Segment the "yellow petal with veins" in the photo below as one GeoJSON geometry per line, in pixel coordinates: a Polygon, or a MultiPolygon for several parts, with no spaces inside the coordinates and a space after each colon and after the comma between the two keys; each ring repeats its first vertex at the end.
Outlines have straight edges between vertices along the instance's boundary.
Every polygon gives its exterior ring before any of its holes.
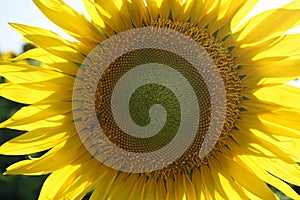
{"type": "Polygon", "coordinates": [[[252,18],[241,28],[241,32],[237,34],[237,41],[244,44],[252,43],[256,43],[275,37],[280,36],[289,29],[297,26],[300,22],[300,9],[289,9],[291,10],[285,9],[279,8],[279,9],[267,11],[256,16],[252,18]],[[281,20],[284,18],[286,20],[281,20]]]}
{"type": "Polygon", "coordinates": [[[60,0],[34,0],[34,2],[41,11],[53,22],[65,30],[69,34],[73,37],[84,43],[90,44],[102,42],[105,38],[97,29],[97,28],[82,15],[78,13],[62,1],[60,0]]]}
{"type": "Polygon", "coordinates": [[[89,157],[85,155],[79,158],[74,162],[68,165],[66,165],[60,169],[51,173],[48,177],[44,183],[40,193],[39,199],[43,200],[44,199],[66,199],[66,197],[62,196],[62,193],[61,188],[63,188],[72,184],[75,180],[82,172],[84,164],[82,163],[87,163],[88,160],[89,162],[89,157]]]}
{"type": "MultiPolygon", "coordinates": [[[[222,170],[226,173],[231,174],[232,178],[240,185],[248,191],[252,193],[256,196],[262,199],[276,199],[275,195],[267,186],[262,180],[246,168],[239,163],[235,162],[231,158],[223,158],[222,161],[223,161],[221,166],[222,170]]],[[[218,154],[218,159],[222,159],[219,156],[218,154]]],[[[225,157],[225,155],[221,155],[223,156],[225,157]]]]}
{"type": "Polygon", "coordinates": [[[0,154],[11,155],[16,155],[29,154],[38,152],[49,149],[61,142],[61,141],[69,139],[75,131],[73,126],[70,124],[66,124],[66,128],[53,127],[49,128],[41,128],[31,131],[28,132],[17,137],[12,139],[0,146],[0,154]]]}
{"type": "Polygon", "coordinates": [[[103,200],[110,199],[110,197],[107,198],[108,194],[112,187],[114,181],[118,173],[118,171],[108,168],[102,173],[104,174],[101,179],[98,183],[97,187],[93,193],[92,194],[90,199],[93,200],[103,200]]]}
{"type": "Polygon", "coordinates": [[[79,47],[75,44],[65,40],[58,35],[53,32],[48,30],[30,26],[12,23],[9,24],[12,26],[18,31],[28,40],[33,43],[37,46],[42,48],[51,53],[57,56],[68,60],[74,62],[80,63],[83,61],[84,57],[78,51],[79,47]]]}
{"type": "Polygon", "coordinates": [[[36,175],[47,174],[60,169],[61,168],[74,162],[81,157],[86,156],[87,152],[83,145],[79,143],[79,139],[75,132],[72,132],[67,140],[63,140],[39,158],[33,158],[30,160],[23,160],[13,164],[7,168],[6,174],[19,174],[36,175]],[[71,151],[74,154],[70,154],[71,151]],[[56,162],[53,161],[58,161],[56,162]]]}
{"type": "Polygon", "coordinates": [[[79,67],[74,64],[67,61],[67,60],[60,57],[54,55],[41,48],[35,48],[21,54],[15,58],[13,60],[17,61],[27,59],[33,59],[38,61],[41,62],[41,66],[38,67],[43,68],[50,70],[54,70],[58,71],[62,73],[66,73],[72,75],[76,75],[79,68],[79,67]]]}
{"type": "Polygon", "coordinates": [[[109,1],[95,0],[95,6],[98,13],[107,25],[113,30],[117,32],[121,32],[132,28],[132,24],[130,18],[130,16],[124,2],[121,1],[123,0],[113,0],[109,1]]]}

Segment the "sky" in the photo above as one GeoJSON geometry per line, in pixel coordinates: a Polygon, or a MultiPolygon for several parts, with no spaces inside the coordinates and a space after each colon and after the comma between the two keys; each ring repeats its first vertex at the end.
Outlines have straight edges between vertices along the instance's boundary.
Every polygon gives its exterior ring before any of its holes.
{"type": "MultiPolygon", "coordinates": [[[[11,27],[8,23],[11,22],[29,25],[43,28],[51,30],[63,36],[68,39],[72,39],[57,26],[45,17],[39,9],[35,5],[31,0],[0,0],[0,52],[13,51],[19,54],[22,50],[22,43],[23,45],[22,36],[18,32],[11,27]]],[[[73,8],[82,13],[84,10],[82,2],[79,0],[66,0],[64,1],[73,7],[73,8]]]]}
{"type": "MultiPolygon", "coordinates": [[[[35,26],[51,30],[59,34],[67,39],[73,39],[65,33],[57,26],[45,17],[39,10],[31,0],[0,0],[0,52],[14,51],[17,54],[21,53],[23,44],[22,37],[19,33],[9,26],[8,22],[12,22],[34,26],[35,26]]],[[[260,12],[281,6],[293,0],[259,0],[259,2],[253,11],[248,17],[248,18],[260,12]]],[[[83,5],[81,0],[63,0],[68,4],[72,6],[75,10],[86,15],[83,5]]],[[[292,33],[295,32],[300,32],[300,26],[288,32],[292,33]]],[[[296,86],[300,86],[299,82],[296,86]]]]}
{"type": "MultiPolygon", "coordinates": [[[[68,39],[72,39],[58,27],[44,16],[35,5],[31,0],[1,0],[0,3],[0,52],[13,51],[17,53],[21,53],[22,43],[22,37],[19,33],[9,26],[8,22],[12,22],[45,28],[53,31],[59,34],[68,39]]],[[[269,9],[280,6],[291,1],[292,0],[260,0],[257,6],[254,11],[251,15],[269,9]]],[[[83,5],[81,0],[63,0],[68,4],[72,6],[77,11],[85,14],[83,5]]],[[[299,33],[300,31],[300,27],[298,27],[299,33]]]]}

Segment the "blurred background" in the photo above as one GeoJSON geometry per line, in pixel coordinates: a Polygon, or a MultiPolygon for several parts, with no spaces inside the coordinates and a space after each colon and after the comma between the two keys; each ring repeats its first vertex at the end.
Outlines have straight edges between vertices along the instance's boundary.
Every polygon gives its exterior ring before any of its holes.
{"type": "MultiPolygon", "coordinates": [[[[27,44],[22,41],[22,36],[9,26],[8,22],[12,22],[30,25],[48,29],[53,31],[59,34],[65,38],[70,40],[74,40],[58,27],[45,17],[34,4],[31,0],[2,0],[0,3],[0,61],[12,58],[34,47],[34,46],[27,44]]],[[[26,159],[30,157],[39,157],[43,152],[38,154],[22,156],[6,156],[0,155],[0,200],[30,200],[37,199],[41,186],[48,175],[35,177],[12,175],[2,175],[2,174],[8,166],[18,161],[26,159]]],[[[24,105],[0,97],[0,122],[6,120],[24,105]]],[[[292,0],[260,0],[259,3],[252,13],[248,17],[248,18],[262,11],[280,6],[291,1],[292,0]]],[[[6,129],[0,129],[0,145],[24,132],[6,129]]],[[[79,12],[84,14],[87,16],[82,3],[80,0],[63,0],[79,12]]],[[[289,199],[275,189],[275,188],[271,188],[280,196],[280,199],[289,199]]],[[[300,88],[300,81],[293,81],[288,83],[300,88]]],[[[289,31],[289,33],[300,32],[300,27],[289,31]]],[[[38,63],[31,60],[27,61],[34,65],[38,63]]],[[[0,77],[0,83],[4,83],[4,79],[0,77]]],[[[299,188],[295,187],[294,188],[300,193],[299,188]]]]}

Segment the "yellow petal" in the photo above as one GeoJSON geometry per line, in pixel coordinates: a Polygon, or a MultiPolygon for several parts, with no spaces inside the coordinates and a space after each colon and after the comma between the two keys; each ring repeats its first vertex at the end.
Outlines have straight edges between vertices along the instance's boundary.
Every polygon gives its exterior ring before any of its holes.
{"type": "Polygon", "coordinates": [[[17,61],[31,58],[32,59],[37,60],[45,64],[49,63],[58,62],[66,62],[67,60],[65,59],[54,55],[41,48],[38,48],[38,47],[29,50],[19,55],[15,58],[12,60],[17,61]]]}
{"type": "MultiPolygon", "coordinates": [[[[204,2],[203,13],[200,14],[201,17],[202,14],[201,20],[200,17],[198,23],[203,27],[203,28],[210,25],[213,20],[217,20],[218,15],[220,7],[221,7],[222,3],[222,1],[207,0],[205,1],[204,2]]],[[[197,10],[194,12],[198,12],[197,10]]],[[[212,32],[211,34],[213,34],[212,32]]],[[[199,16],[199,13],[198,14],[199,16]]]]}
{"type": "Polygon", "coordinates": [[[5,77],[7,82],[11,82],[17,84],[30,84],[43,85],[49,87],[53,90],[58,91],[62,90],[68,92],[66,91],[71,91],[73,86],[74,80],[74,78],[70,76],[66,75],[60,76],[62,77],[53,78],[54,76],[51,77],[51,72],[49,72],[49,77],[46,76],[48,72],[44,71],[45,72],[39,71],[28,71],[30,72],[23,71],[23,72],[3,73],[2,76],[5,77]]]}
{"type": "Polygon", "coordinates": [[[35,48],[21,54],[13,60],[19,61],[20,60],[29,59],[33,59],[41,62],[42,64],[40,67],[51,70],[54,70],[72,75],[76,75],[79,68],[75,65],[72,63],[67,61],[67,60],[60,57],[54,55],[41,48],[35,48]]]}
{"type": "Polygon", "coordinates": [[[134,25],[139,28],[143,26],[143,20],[148,26],[150,23],[150,19],[149,19],[147,7],[145,5],[143,1],[139,0],[130,0],[132,1],[125,0],[126,6],[130,15],[130,17],[134,25]]]}
{"type": "MultiPolygon", "coordinates": [[[[224,186],[226,185],[221,185],[221,183],[218,175],[218,171],[214,170],[213,165],[214,167],[216,161],[212,159],[210,159],[208,160],[210,169],[210,173],[213,179],[214,184],[216,187],[216,188],[219,192],[223,199],[229,199],[226,195],[224,191],[225,190],[229,189],[224,186]]],[[[220,164],[219,162],[217,165],[220,164]]],[[[221,169],[218,170],[221,171],[221,169]]],[[[232,195],[231,199],[233,197],[232,195]]],[[[231,189],[232,191],[232,188],[231,189]]]]}
{"type": "MultiPolygon", "coordinates": [[[[235,61],[237,64],[245,66],[259,64],[276,60],[283,58],[283,59],[289,57],[287,56],[279,56],[280,58],[276,58],[277,57],[272,56],[269,58],[256,59],[255,62],[253,59],[256,55],[264,51],[268,50],[272,46],[282,39],[282,36],[278,36],[267,40],[263,42],[251,44],[231,44],[227,46],[234,46],[233,50],[231,52],[232,56],[236,58],[235,61]]],[[[226,44],[227,40],[231,40],[233,36],[229,36],[225,41],[226,44]]]]}
{"type": "Polygon", "coordinates": [[[73,174],[78,171],[79,171],[81,166],[79,165],[67,165],[61,169],[50,174],[49,176],[44,183],[39,196],[39,200],[50,199],[54,199],[59,190],[66,181],[71,181],[75,178],[73,174]]]}
{"type": "Polygon", "coordinates": [[[261,136],[265,133],[263,133],[258,130],[254,129],[244,130],[243,128],[239,127],[240,130],[243,130],[238,139],[235,135],[233,136],[240,145],[244,145],[246,147],[250,146],[251,147],[265,155],[270,157],[271,158],[277,157],[278,158],[288,163],[294,163],[294,160],[289,157],[284,151],[277,146],[270,142],[265,137],[261,136]]]}
{"type": "Polygon", "coordinates": [[[136,174],[132,174],[124,173],[124,172],[120,174],[114,182],[113,185],[114,185],[109,192],[109,195],[111,199],[129,199],[130,194],[138,178],[138,175],[136,174]]]}
{"type": "Polygon", "coordinates": [[[82,62],[84,58],[78,51],[76,45],[72,43],[65,40],[58,35],[50,31],[43,29],[35,27],[23,25],[19,24],[11,23],[11,27],[12,26],[23,35],[26,39],[30,41],[39,47],[40,47],[55,55],[63,58],[73,62],[80,63],[82,62]]]}
{"type": "Polygon", "coordinates": [[[105,171],[106,173],[106,168],[102,166],[102,163],[95,159],[91,159],[85,164],[81,167],[81,171],[75,179],[75,180],[68,184],[65,184],[64,187],[60,188],[60,191],[63,191],[58,195],[68,199],[82,199],[86,193],[88,193],[104,175],[105,171]]]}
{"type": "Polygon", "coordinates": [[[85,156],[81,156],[75,163],[68,165],[67,165],[56,171],[50,174],[44,183],[40,193],[39,199],[43,200],[46,199],[66,199],[66,197],[62,196],[62,188],[64,188],[67,186],[71,185],[76,178],[81,175],[83,167],[83,165],[87,163],[88,160],[89,162],[89,158],[85,156]]]}
{"type": "Polygon", "coordinates": [[[299,41],[300,39],[300,34],[290,34],[282,37],[273,44],[269,46],[269,47],[267,50],[259,52],[254,58],[253,56],[253,60],[256,60],[269,57],[284,56],[293,56],[299,54],[300,48],[300,44],[294,41],[299,41]]]}
{"type": "Polygon", "coordinates": [[[283,8],[288,9],[295,9],[299,8],[300,4],[300,2],[298,1],[291,1],[291,2],[283,6],[283,8]]]}
{"type": "Polygon", "coordinates": [[[286,58],[299,55],[300,45],[294,42],[300,39],[300,34],[287,34],[289,35],[279,36],[269,39],[259,43],[245,44],[235,45],[235,48],[231,52],[235,58],[236,57],[235,61],[243,65],[248,64],[247,62],[256,61],[254,64],[260,64],[269,59],[269,61],[282,57],[286,58]]]}
{"type": "Polygon", "coordinates": [[[34,2],[41,11],[54,23],[62,28],[69,34],[73,37],[84,43],[88,43],[92,42],[99,43],[106,38],[98,31],[96,27],[91,23],[82,15],[78,13],[69,6],[60,0],[50,1],[52,0],[34,0],[34,2]]]}
{"type": "MultiPolygon", "coordinates": [[[[294,138],[299,139],[300,137],[300,133],[298,129],[293,129],[286,127],[283,123],[282,125],[278,124],[275,122],[266,120],[258,117],[254,115],[240,114],[242,115],[240,120],[236,122],[238,123],[236,124],[242,124],[246,123],[246,124],[250,121],[253,123],[249,124],[248,123],[248,128],[256,128],[261,131],[263,132],[270,137],[280,137],[280,136],[289,138],[294,139],[294,138]]],[[[235,133],[233,130],[233,134],[237,134],[239,133],[235,133]]]]}
{"type": "Polygon", "coordinates": [[[26,64],[22,63],[24,64],[14,63],[0,63],[0,73],[15,72],[28,70],[29,71],[36,71],[40,69],[39,67],[33,66],[26,64]]]}
{"type": "Polygon", "coordinates": [[[34,84],[29,85],[23,84],[3,83],[4,84],[0,84],[0,96],[14,101],[26,104],[45,103],[54,102],[67,101],[71,101],[72,95],[73,94],[69,91],[61,91],[47,90],[44,88],[37,87],[39,88],[34,87],[34,84]]]}
{"type": "MultiPolygon", "coordinates": [[[[262,122],[261,126],[257,124],[250,129],[251,133],[251,134],[255,135],[256,139],[260,137],[260,142],[257,142],[258,144],[261,143],[264,147],[269,149],[273,153],[272,158],[275,155],[282,160],[286,161],[287,162],[295,163],[295,162],[300,160],[300,156],[298,150],[300,146],[300,135],[297,135],[297,137],[292,136],[292,137],[288,136],[288,137],[284,134],[281,133],[284,132],[282,131],[287,132],[290,130],[286,129],[281,130],[279,126],[271,126],[273,125],[266,123],[268,122],[262,122]],[[280,156],[280,152],[285,152],[283,153],[287,155],[280,156]],[[293,162],[289,159],[290,157],[293,161],[293,162]],[[268,124],[269,126],[266,125],[268,124]],[[270,145],[267,144],[272,144],[270,145]]],[[[300,134],[300,131],[298,131],[298,134],[300,134]]]]}
{"type": "Polygon", "coordinates": [[[300,34],[295,34],[291,35],[287,35],[283,37],[279,37],[268,40],[260,44],[255,45],[242,48],[236,48],[231,52],[233,56],[238,57],[235,60],[238,65],[245,66],[239,70],[239,74],[247,76],[242,80],[249,87],[254,87],[258,84],[279,83],[283,83],[293,79],[295,77],[300,77],[299,62],[299,58],[297,55],[300,49],[300,45],[293,41],[297,41],[300,37],[300,34]]]}
{"type": "Polygon", "coordinates": [[[245,74],[246,76],[242,81],[243,84],[250,88],[252,88],[258,85],[276,84],[281,84],[294,79],[300,76],[300,71],[299,67],[300,61],[295,58],[296,59],[290,58],[292,59],[287,59],[279,61],[274,60],[273,62],[267,62],[260,65],[256,65],[255,62],[253,66],[248,66],[238,72],[242,75],[245,74]]]}
{"type": "Polygon", "coordinates": [[[212,21],[209,27],[209,31],[214,34],[217,30],[218,32],[217,37],[220,41],[221,40],[227,35],[231,32],[230,22],[232,19],[232,18],[241,7],[245,4],[246,0],[242,0],[237,2],[234,0],[230,0],[226,1],[221,3],[223,3],[218,11],[218,15],[217,15],[215,20],[212,20],[212,21]]]}
{"type": "Polygon", "coordinates": [[[222,2],[220,1],[209,0],[203,1],[199,0],[195,0],[193,1],[187,1],[185,5],[185,19],[189,20],[192,23],[198,24],[204,28],[205,27],[209,25],[214,20],[216,20],[219,8],[220,8],[222,2]]]}
{"type": "Polygon", "coordinates": [[[221,155],[224,157],[220,158],[218,154],[218,158],[216,159],[223,161],[221,167],[224,172],[231,175],[232,178],[240,185],[253,194],[262,199],[276,199],[275,195],[267,186],[262,180],[246,168],[233,160],[233,159],[229,158],[225,158],[224,159],[225,155],[221,155]]]}
{"type": "Polygon", "coordinates": [[[177,195],[176,194],[177,191],[175,190],[176,186],[175,188],[175,183],[172,177],[167,177],[169,178],[165,181],[167,193],[166,198],[166,200],[175,200],[177,195]]]}
{"type": "Polygon", "coordinates": [[[159,16],[164,19],[168,19],[169,15],[170,15],[172,2],[171,0],[156,0],[158,1],[145,0],[149,12],[150,18],[156,20],[158,17],[159,16]]]}
{"type": "Polygon", "coordinates": [[[106,172],[100,179],[96,189],[95,190],[92,194],[91,198],[89,199],[94,200],[105,200],[110,198],[107,198],[108,193],[111,189],[113,183],[119,171],[108,168],[106,172]]]}
{"type": "Polygon", "coordinates": [[[191,18],[190,19],[192,23],[196,23],[201,20],[205,13],[203,10],[204,6],[204,2],[201,0],[187,0],[185,4],[184,10],[185,12],[185,18],[187,19],[191,18]]]}
{"type": "Polygon", "coordinates": [[[72,90],[72,89],[74,82],[74,77],[68,75],[53,71],[49,70],[47,70],[36,67],[38,69],[33,69],[34,67],[18,71],[15,70],[15,66],[11,65],[0,65],[0,72],[1,76],[5,77],[7,82],[12,82],[15,84],[23,83],[28,84],[35,84],[44,85],[48,87],[50,87],[54,90],[58,91],[59,90],[72,90]]]}
{"type": "Polygon", "coordinates": [[[172,17],[174,21],[188,21],[188,18],[185,17],[184,12],[185,1],[183,0],[174,0],[170,2],[170,8],[172,13],[172,17]]]}
{"type": "Polygon", "coordinates": [[[19,162],[15,163],[7,168],[6,174],[18,174],[35,175],[46,174],[60,169],[67,165],[71,164],[73,162],[79,162],[77,161],[84,157],[90,156],[83,145],[82,145],[80,140],[78,136],[73,132],[68,139],[63,141],[55,146],[42,156],[38,158],[36,158],[29,160],[23,160],[19,162]],[[71,155],[70,152],[74,152],[71,155]]]}
{"type": "Polygon", "coordinates": [[[105,22],[99,15],[95,6],[95,4],[94,0],[83,0],[83,2],[84,6],[88,13],[91,19],[94,26],[98,28],[100,32],[103,32],[103,35],[111,36],[115,34],[114,32],[105,22]]]}
{"type": "Polygon", "coordinates": [[[142,199],[147,200],[154,200],[156,199],[156,195],[155,191],[157,184],[156,178],[152,177],[150,177],[145,184],[145,186],[144,195],[142,199]]]}
{"type": "Polygon", "coordinates": [[[298,149],[300,148],[300,139],[296,139],[287,137],[280,136],[278,137],[279,136],[275,137],[276,141],[275,140],[274,144],[279,146],[286,154],[290,156],[295,162],[299,162],[300,161],[300,157],[298,149]]]}
{"type": "Polygon", "coordinates": [[[155,192],[156,198],[157,200],[160,199],[167,199],[167,192],[165,188],[164,181],[165,180],[159,179],[158,178],[155,191],[152,192],[155,192]]]}
{"type": "Polygon", "coordinates": [[[146,177],[142,175],[138,177],[134,184],[134,186],[130,194],[129,199],[142,199],[144,194],[145,186],[146,177]]]}
{"type": "Polygon", "coordinates": [[[195,189],[197,199],[202,199],[204,198],[203,195],[200,195],[203,193],[202,188],[202,183],[201,176],[200,172],[198,168],[194,168],[196,169],[193,169],[192,178],[192,183],[195,189]]]}
{"type": "Polygon", "coordinates": [[[130,16],[126,7],[125,3],[121,0],[105,1],[99,0],[95,0],[95,4],[97,12],[107,25],[112,29],[117,32],[123,32],[123,31],[131,29],[132,27],[130,16]]]}
{"type": "Polygon", "coordinates": [[[6,121],[1,124],[1,128],[5,128],[4,127],[18,130],[22,130],[31,131],[37,129],[41,127],[51,127],[61,125],[68,122],[73,121],[72,114],[65,114],[63,115],[55,115],[55,116],[40,120],[36,121],[37,120],[32,120],[32,121],[27,123],[17,122],[14,123],[13,121],[9,120],[6,121]]]}
{"type": "MultiPolygon", "coordinates": [[[[243,189],[247,197],[247,199],[256,200],[263,200],[261,198],[251,192],[244,188],[243,189]]],[[[279,200],[279,198],[275,195],[273,199],[279,200]]]]}
{"type": "Polygon", "coordinates": [[[94,2],[94,0],[83,0],[83,4],[84,4],[86,10],[91,18],[92,22],[96,24],[98,26],[102,28],[105,28],[105,24],[103,20],[98,14],[95,7],[94,2]]]}
{"type": "Polygon", "coordinates": [[[238,200],[239,199],[244,200],[242,199],[247,199],[247,197],[244,193],[242,189],[236,185],[237,184],[233,182],[231,176],[230,178],[230,174],[227,174],[222,171],[219,165],[222,165],[222,160],[218,161],[211,159],[209,159],[209,164],[211,172],[212,175],[217,186],[223,197],[223,198],[227,197],[227,199],[234,199],[238,200]]]}
{"type": "Polygon", "coordinates": [[[182,174],[184,175],[180,175],[179,177],[181,180],[184,193],[185,192],[187,200],[188,199],[197,199],[195,190],[193,185],[190,179],[187,175],[188,174],[182,174]]]}
{"type": "Polygon", "coordinates": [[[225,188],[225,192],[229,200],[230,199],[234,199],[238,200],[239,199],[243,200],[244,199],[248,199],[248,198],[241,189],[237,186],[236,185],[231,179],[231,177],[226,177],[221,174],[219,174],[220,182],[221,185],[225,188]]]}
{"type": "Polygon", "coordinates": [[[299,125],[300,114],[299,112],[295,112],[288,110],[277,110],[270,113],[264,113],[259,115],[259,119],[262,119],[279,125],[284,126],[291,129],[297,130],[299,134],[300,127],[299,129],[300,123],[299,125]]]}
{"type": "Polygon", "coordinates": [[[207,200],[208,199],[224,199],[224,196],[222,196],[222,192],[219,191],[215,184],[211,173],[210,170],[207,165],[201,165],[201,170],[202,182],[204,189],[204,194],[207,200]]]}
{"type": "MultiPolygon", "coordinates": [[[[283,84],[284,85],[279,85],[268,87],[263,87],[255,92],[254,96],[258,98],[259,101],[263,101],[265,103],[271,103],[279,105],[284,107],[293,109],[294,108],[300,111],[300,100],[299,102],[300,96],[300,88],[297,88],[289,85],[283,84]]],[[[257,101],[254,98],[253,101],[257,101]]]]}
{"type": "Polygon", "coordinates": [[[252,18],[247,22],[245,24],[242,28],[241,32],[236,35],[238,35],[237,40],[244,44],[251,43],[255,43],[274,37],[280,36],[289,29],[299,25],[300,21],[300,9],[295,9],[291,10],[285,9],[279,8],[281,9],[277,9],[264,12],[252,18]]]}
{"type": "MultiPolygon", "coordinates": [[[[248,162],[254,163],[264,163],[264,165],[258,164],[257,164],[257,168],[253,169],[256,171],[258,167],[262,168],[261,170],[265,172],[265,171],[274,176],[287,182],[291,183],[295,185],[299,185],[300,173],[299,175],[300,168],[298,164],[294,162],[293,164],[285,162],[276,157],[271,158],[271,159],[267,156],[263,154],[254,154],[250,152],[246,149],[240,147],[234,143],[231,142],[230,147],[234,152],[239,152],[239,156],[241,159],[246,160],[245,164],[250,165],[248,162]]],[[[276,185],[279,182],[275,182],[276,185]]]]}
{"type": "Polygon", "coordinates": [[[0,154],[12,155],[16,155],[29,154],[42,151],[51,148],[62,141],[68,139],[72,135],[74,131],[74,127],[69,124],[65,124],[64,128],[60,127],[44,128],[40,128],[23,134],[17,137],[12,139],[0,146],[0,154]]]}
{"type": "Polygon", "coordinates": [[[237,29],[240,24],[244,19],[256,5],[258,2],[258,0],[252,0],[250,1],[246,1],[243,5],[235,14],[232,19],[230,24],[231,26],[231,30],[233,30],[237,29]]]}
{"type": "Polygon", "coordinates": [[[258,161],[257,160],[255,157],[246,156],[243,155],[239,156],[239,158],[258,175],[262,180],[275,187],[291,198],[294,199],[300,198],[299,197],[299,195],[287,184],[283,181],[277,178],[266,172],[266,168],[260,164],[262,163],[258,161]]]}
{"type": "Polygon", "coordinates": [[[44,104],[36,104],[28,106],[22,108],[13,115],[12,117],[5,121],[0,124],[0,127],[3,128],[5,127],[10,128],[21,125],[49,118],[58,115],[64,114],[70,112],[72,109],[72,104],[68,102],[60,102],[62,103],[44,104]]]}
{"type": "Polygon", "coordinates": [[[8,62],[16,56],[14,52],[10,51],[10,52],[3,53],[3,51],[0,55],[0,62],[8,62]]]}
{"type": "Polygon", "coordinates": [[[268,167],[266,170],[273,175],[294,185],[295,185],[299,186],[300,184],[299,182],[300,178],[300,168],[298,164],[296,163],[293,164],[287,163],[279,159],[270,159],[262,158],[258,158],[256,159],[262,163],[265,163],[268,167]]]}
{"type": "MultiPolygon", "coordinates": [[[[183,178],[181,174],[177,174],[175,178],[174,189],[173,189],[175,192],[175,199],[178,200],[186,200],[186,196],[185,192],[187,191],[183,190],[186,188],[183,187],[184,181],[183,183],[183,178]]],[[[169,180],[173,182],[173,180],[169,180]]]]}

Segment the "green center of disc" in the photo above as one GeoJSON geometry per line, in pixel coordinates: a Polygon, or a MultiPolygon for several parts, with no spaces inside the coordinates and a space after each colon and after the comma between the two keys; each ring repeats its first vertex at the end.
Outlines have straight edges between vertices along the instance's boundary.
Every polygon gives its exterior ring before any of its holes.
{"type": "MultiPolygon", "coordinates": [[[[158,142],[162,145],[164,145],[170,141],[176,134],[178,130],[180,123],[181,115],[179,102],[175,95],[171,90],[164,86],[158,84],[150,83],[152,84],[147,84],[140,87],[135,91],[131,97],[129,105],[129,111],[132,119],[137,125],[142,126],[146,126],[151,123],[151,119],[149,115],[149,112],[152,106],[156,104],[161,105],[165,109],[167,118],[165,124],[161,130],[156,135],[151,137],[149,143],[150,147],[154,145],[158,142]]],[[[160,118],[164,116],[162,116],[155,116],[160,118]]]]}

